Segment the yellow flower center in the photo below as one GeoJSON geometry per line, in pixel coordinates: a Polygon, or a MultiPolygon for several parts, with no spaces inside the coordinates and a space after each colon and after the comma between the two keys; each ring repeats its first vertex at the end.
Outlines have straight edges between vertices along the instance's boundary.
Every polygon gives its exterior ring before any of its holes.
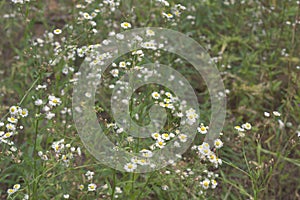
{"type": "Polygon", "coordinates": [[[9,189],[8,192],[9,193],[13,193],[15,191],[13,189],[9,189]]]}

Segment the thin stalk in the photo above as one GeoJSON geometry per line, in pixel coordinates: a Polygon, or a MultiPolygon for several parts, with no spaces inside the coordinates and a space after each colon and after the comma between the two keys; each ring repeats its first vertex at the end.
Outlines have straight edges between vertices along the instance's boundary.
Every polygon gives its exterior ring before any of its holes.
{"type": "MultiPolygon", "coordinates": [[[[37,155],[36,148],[37,144],[38,130],[39,123],[39,119],[37,116],[35,124],[35,130],[34,143],[33,156],[34,160],[34,164],[33,168],[34,172],[33,179],[34,177],[33,190],[33,198],[31,199],[37,199],[37,155]]],[[[38,114],[40,111],[41,110],[38,110],[38,114]]]]}
{"type": "Polygon", "coordinates": [[[137,200],[138,200],[142,197],[141,196],[148,184],[153,175],[154,175],[155,171],[153,171],[150,175],[146,182],[140,191],[139,196],[138,194],[137,200]]]}
{"type": "Polygon", "coordinates": [[[113,181],[112,194],[111,199],[113,200],[115,195],[116,181],[116,170],[114,169],[113,177],[113,181]]]}

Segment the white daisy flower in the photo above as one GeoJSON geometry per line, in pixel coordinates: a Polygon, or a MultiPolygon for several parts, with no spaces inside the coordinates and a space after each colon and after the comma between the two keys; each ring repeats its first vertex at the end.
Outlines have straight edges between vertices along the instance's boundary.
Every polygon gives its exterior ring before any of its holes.
{"type": "Polygon", "coordinates": [[[122,68],[126,68],[126,62],[123,61],[119,63],[119,67],[122,68]]]}
{"type": "Polygon", "coordinates": [[[154,36],[155,34],[156,33],[152,30],[148,29],[147,31],[146,29],[146,36],[154,36]]]}
{"type": "Polygon", "coordinates": [[[239,127],[241,126],[235,126],[234,128],[240,132],[246,131],[244,130],[246,129],[239,127]]]}
{"type": "Polygon", "coordinates": [[[19,113],[21,117],[27,117],[28,115],[28,110],[26,109],[19,109],[19,113]]]}
{"type": "Polygon", "coordinates": [[[144,165],[148,165],[149,163],[149,161],[145,159],[140,159],[139,161],[138,159],[138,164],[144,166],[144,165]]]}
{"type": "Polygon", "coordinates": [[[14,190],[16,191],[20,189],[21,185],[19,184],[15,184],[13,187],[14,190]]]}
{"type": "Polygon", "coordinates": [[[167,133],[163,133],[161,136],[162,139],[165,140],[170,140],[170,135],[167,133]]]}
{"type": "Polygon", "coordinates": [[[19,120],[13,117],[9,117],[7,120],[11,123],[15,124],[15,123],[19,122],[17,121],[19,120]]]}
{"type": "Polygon", "coordinates": [[[187,141],[187,135],[183,134],[179,134],[178,137],[180,141],[184,143],[185,142],[187,141]]]}
{"type": "Polygon", "coordinates": [[[79,190],[83,190],[84,189],[84,185],[82,184],[81,183],[78,187],[79,190]]]}
{"type": "Polygon", "coordinates": [[[223,146],[223,142],[219,139],[216,139],[214,142],[214,146],[218,149],[222,147],[223,146]]]}
{"type": "Polygon", "coordinates": [[[8,189],[7,192],[8,195],[10,195],[16,192],[14,189],[8,189]]]}
{"type": "Polygon", "coordinates": [[[92,183],[88,185],[88,191],[95,191],[97,187],[97,185],[93,183],[92,183]]]}
{"type": "Polygon", "coordinates": [[[251,124],[247,122],[248,123],[243,124],[242,127],[243,128],[247,130],[250,130],[252,128],[251,124]]]}
{"type": "Polygon", "coordinates": [[[10,137],[14,134],[12,132],[8,132],[4,134],[3,137],[5,139],[10,137]]]}
{"type": "Polygon", "coordinates": [[[212,183],[211,188],[214,189],[215,189],[218,184],[214,179],[212,180],[211,181],[211,185],[212,183]]]}
{"type": "Polygon", "coordinates": [[[157,140],[155,144],[156,146],[157,147],[162,149],[162,147],[163,149],[166,144],[164,141],[159,139],[160,140],[157,140]]]}
{"type": "Polygon", "coordinates": [[[203,180],[201,183],[200,181],[201,186],[205,189],[208,189],[209,188],[210,180],[208,179],[203,180]]]}
{"type": "Polygon", "coordinates": [[[56,29],[52,32],[57,35],[58,35],[62,33],[62,30],[60,29],[56,29]]]}
{"type": "Polygon", "coordinates": [[[15,115],[18,114],[18,108],[15,106],[11,106],[13,107],[10,107],[9,111],[11,115],[15,115]]]}
{"type": "Polygon", "coordinates": [[[174,16],[170,13],[167,13],[163,12],[162,14],[165,18],[170,19],[174,18],[172,17],[174,16]]]}
{"type": "Polygon", "coordinates": [[[154,92],[153,91],[152,96],[154,99],[159,99],[160,98],[160,94],[158,92],[154,92]]]}
{"type": "Polygon", "coordinates": [[[137,167],[138,166],[134,163],[127,163],[124,167],[125,171],[129,172],[133,172],[137,167]]]}
{"type": "Polygon", "coordinates": [[[200,127],[197,128],[198,132],[202,134],[206,134],[208,131],[209,127],[207,126],[203,126],[205,125],[201,124],[200,127]]]}
{"type": "Polygon", "coordinates": [[[9,124],[6,125],[7,130],[14,131],[16,130],[16,128],[14,124],[9,123],[9,124]]]}
{"type": "Polygon", "coordinates": [[[166,92],[165,94],[168,98],[172,98],[173,96],[170,92],[166,92]]]}
{"type": "Polygon", "coordinates": [[[121,26],[123,29],[127,29],[131,28],[131,24],[127,22],[123,22],[122,24],[121,22],[121,26]]]}
{"type": "Polygon", "coordinates": [[[156,132],[157,133],[152,133],[152,135],[151,135],[153,139],[157,140],[161,139],[161,135],[160,134],[156,132]]]}
{"type": "Polygon", "coordinates": [[[58,98],[52,95],[49,95],[48,100],[49,98],[49,105],[54,106],[60,105],[62,103],[60,99],[61,98],[58,98]]]}

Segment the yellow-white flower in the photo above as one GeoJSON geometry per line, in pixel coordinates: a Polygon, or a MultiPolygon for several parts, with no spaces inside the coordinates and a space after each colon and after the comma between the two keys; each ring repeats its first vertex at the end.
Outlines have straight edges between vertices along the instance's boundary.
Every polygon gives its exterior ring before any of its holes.
{"type": "Polygon", "coordinates": [[[83,190],[84,189],[84,185],[82,184],[78,186],[79,191],[80,190],[83,190]]]}
{"type": "Polygon", "coordinates": [[[15,131],[16,129],[15,125],[10,123],[6,125],[7,130],[15,131]]]}
{"type": "Polygon", "coordinates": [[[164,13],[163,11],[162,15],[168,19],[172,19],[173,17],[174,16],[170,13],[164,13]]]}
{"type": "Polygon", "coordinates": [[[211,184],[212,184],[211,188],[214,189],[215,189],[218,184],[216,181],[217,180],[212,179],[214,180],[211,180],[211,184]]]}
{"type": "Polygon", "coordinates": [[[248,123],[243,124],[242,127],[247,130],[250,130],[252,128],[251,124],[247,122],[248,123]]]}
{"type": "Polygon", "coordinates": [[[95,191],[97,187],[97,185],[93,183],[92,183],[88,185],[88,191],[95,191]]]}
{"type": "Polygon", "coordinates": [[[92,18],[89,13],[86,13],[86,12],[82,14],[84,18],[88,20],[91,19],[92,19],[92,18]]]}
{"type": "Polygon", "coordinates": [[[125,29],[131,28],[131,24],[127,22],[123,22],[122,24],[121,22],[121,26],[124,30],[125,29]]]}
{"type": "Polygon", "coordinates": [[[172,103],[172,100],[170,99],[165,98],[164,101],[167,105],[168,104],[172,103]]]}
{"type": "Polygon", "coordinates": [[[167,133],[163,133],[161,136],[162,139],[166,140],[170,140],[170,135],[167,133]]]}
{"type": "Polygon", "coordinates": [[[216,139],[214,142],[214,146],[218,149],[222,147],[223,146],[223,142],[219,139],[216,139]]]}
{"type": "Polygon", "coordinates": [[[60,29],[56,29],[52,32],[57,35],[58,35],[62,33],[62,30],[60,29]]]}
{"type": "Polygon", "coordinates": [[[159,139],[160,140],[157,140],[155,144],[156,146],[157,147],[162,149],[162,147],[163,149],[166,144],[164,141],[159,139]]]}
{"type": "Polygon", "coordinates": [[[152,133],[152,135],[151,135],[153,139],[157,140],[161,138],[161,135],[159,133],[155,132],[156,133],[152,133]]]}
{"type": "Polygon", "coordinates": [[[190,124],[191,124],[195,123],[197,118],[198,118],[198,114],[196,114],[196,110],[192,108],[190,108],[190,109],[186,111],[187,122],[190,124]]]}
{"type": "Polygon", "coordinates": [[[13,188],[15,191],[19,190],[21,186],[19,185],[21,184],[15,184],[13,187],[13,188]]]}
{"type": "Polygon", "coordinates": [[[165,94],[168,98],[172,98],[173,97],[171,93],[170,92],[166,92],[165,94]]]}
{"type": "Polygon", "coordinates": [[[14,134],[12,132],[8,132],[4,134],[3,137],[5,139],[10,137],[14,134]]]}
{"type": "Polygon", "coordinates": [[[8,189],[7,191],[8,195],[10,195],[16,192],[14,189],[8,189]]]}
{"type": "Polygon", "coordinates": [[[210,148],[210,146],[207,142],[203,142],[202,146],[203,144],[203,148],[208,149],[210,148]]]}
{"type": "Polygon", "coordinates": [[[146,36],[154,36],[155,34],[156,33],[152,30],[148,29],[147,31],[146,29],[146,36]]]}
{"type": "Polygon", "coordinates": [[[11,106],[13,107],[10,107],[9,111],[11,115],[16,115],[18,112],[18,108],[15,106],[11,106]]]}
{"type": "Polygon", "coordinates": [[[126,68],[126,62],[123,61],[119,63],[119,67],[122,68],[126,68]]]}
{"type": "Polygon", "coordinates": [[[178,137],[180,141],[184,143],[185,142],[187,141],[187,135],[183,134],[179,134],[178,137]]]}
{"type": "Polygon", "coordinates": [[[204,189],[208,189],[209,188],[210,180],[208,179],[206,179],[201,182],[200,183],[204,189]]]}
{"type": "Polygon", "coordinates": [[[21,117],[27,117],[28,115],[28,110],[26,109],[19,109],[19,113],[21,117]]]}
{"type": "Polygon", "coordinates": [[[160,98],[160,94],[158,92],[154,92],[153,91],[152,96],[154,99],[159,99],[160,98]]]}
{"type": "Polygon", "coordinates": [[[9,117],[8,120],[10,123],[17,123],[18,121],[18,119],[14,117],[9,117]]]}
{"type": "Polygon", "coordinates": [[[127,163],[124,167],[125,171],[129,172],[133,172],[137,167],[138,166],[134,163],[127,163]]]}
{"type": "Polygon", "coordinates": [[[138,159],[138,164],[142,165],[142,166],[150,164],[149,163],[149,161],[145,159],[140,159],[139,161],[138,159]]]}
{"type": "Polygon", "coordinates": [[[60,105],[62,103],[60,99],[61,98],[58,98],[52,95],[51,95],[48,97],[49,101],[49,105],[54,106],[60,105]]]}
{"type": "Polygon", "coordinates": [[[207,156],[208,158],[211,163],[216,163],[217,162],[217,158],[215,154],[213,152],[209,152],[211,153],[207,156]]]}
{"type": "Polygon", "coordinates": [[[234,128],[240,132],[246,131],[243,129],[245,128],[243,128],[239,126],[235,126],[234,128]]]}
{"type": "Polygon", "coordinates": [[[197,128],[198,132],[202,134],[206,134],[209,128],[208,126],[203,126],[205,125],[201,124],[200,127],[197,128]]]}

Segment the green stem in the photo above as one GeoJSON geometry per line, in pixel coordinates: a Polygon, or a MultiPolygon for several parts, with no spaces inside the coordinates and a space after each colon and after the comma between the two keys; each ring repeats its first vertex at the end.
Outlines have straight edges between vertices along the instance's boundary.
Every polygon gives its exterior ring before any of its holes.
{"type": "MultiPolygon", "coordinates": [[[[33,200],[37,199],[37,182],[38,184],[37,175],[37,155],[36,148],[37,144],[38,130],[39,122],[39,118],[37,118],[35,124],[35,130],[34,147],[33,152],[34,164],[33,168],[34,172],[33,179],[34,177],[33,188],[33,198],[32,198],[33,200]]],[[[40,111],[41,110],[38,110],[38,114],[40,111]]]]}
{"type": "Polygon", "coordinates": [[[115,195],[116,181],[116,171],[114,168],[113,179],[113,184],[112,191],[112,195],[111,199],[113,200],[115,195]]]}
{"type": "Polygon", "coordinates": [[[135,174],[136,173],[132,172],[132,176],[131,189],[131,193],[135,192],[134,191],[134,182],[135,174]]]}

